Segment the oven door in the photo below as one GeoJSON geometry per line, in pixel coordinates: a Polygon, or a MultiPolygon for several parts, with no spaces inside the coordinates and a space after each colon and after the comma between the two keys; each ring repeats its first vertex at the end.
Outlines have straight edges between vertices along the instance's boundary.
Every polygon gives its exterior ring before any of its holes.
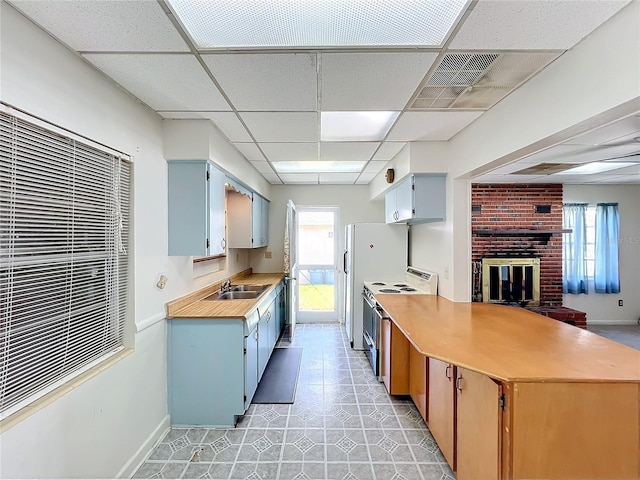
{"type": "Polygon", "coordinates": [[[379,364],[378,360],[379,338],[378,332],[380,327],[379,322],[379,316],[377,313],[378,309],[376,304],[372,304],[368,298],[363,294],[363,347],[366,354],[372,367],[374,375],[377,377],[379,376],[379,364]]]}

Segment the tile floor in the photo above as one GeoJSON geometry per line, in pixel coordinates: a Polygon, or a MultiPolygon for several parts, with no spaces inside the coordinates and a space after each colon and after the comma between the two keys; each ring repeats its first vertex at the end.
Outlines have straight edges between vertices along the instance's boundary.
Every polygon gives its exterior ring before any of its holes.
{"type": "Polygon", "coordinates": [[[450,480],[455,478],[445,461],[428,429],[410,399],[390,397],[382,384],[376,380],[363,352],[350,349],[344,328],[336,324],[307,324],[298,326],[292,342],[280,340],[278,347],[296,346],[304,348],[295,403],[291,405],[252,405],[234,429],[172,429],[136,472],[134,478],[284,479],[406,480],[450,480]]]}

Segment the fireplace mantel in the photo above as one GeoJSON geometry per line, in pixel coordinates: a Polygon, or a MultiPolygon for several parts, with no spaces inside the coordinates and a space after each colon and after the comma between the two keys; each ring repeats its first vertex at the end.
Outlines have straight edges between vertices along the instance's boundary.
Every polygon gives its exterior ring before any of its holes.
{"type": "Polygon", "coordinates": [[[545,229],[547,230],[539,229],[475,229],[471,231],[473,236],[494,237],[539,237],[540,240],[546,244],[553,235],[568,233],[572,233],[572,229],[545,229]]]}
{"type": "Polygon", "coordinates": [[[473,235],[484,236],[548,236],[558,234],[571,233],[573,229],[549,229],[545,230],[541,229],[476,229],[471,231],[473,235]]]}

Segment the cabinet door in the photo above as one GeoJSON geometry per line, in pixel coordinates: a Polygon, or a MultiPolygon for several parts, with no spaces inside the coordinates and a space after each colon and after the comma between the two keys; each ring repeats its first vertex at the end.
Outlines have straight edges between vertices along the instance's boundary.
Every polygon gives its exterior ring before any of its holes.
{"type": "Polygon", "coordinates": [[[413,192],[414,198],[414,206],[415,212],[412,218],[422,221],[443,221],[446,216],[446,175],[428,174],[430,175],[418,175],[414,176],[414,188],[413,192]]]}
{"type": "Polygon", "coordinates": [[[380,376],[388,392],[390,393],[391,387],[390,383],[391,379],[391,322],[389,319],[383,318],[381,322],[380,343],[379,349],[380,367],[380,376]]]}
{"type": "Polygon", "coordinates": [[[396,222],[396,214],[397,210],[396,199],[396,188],[392,188],[385,193],[385,218],[387,224],[396,222]]]}
{"type": "Polygon", "coordinates": [[[267,313],[268,317],[269,329],[269,357],[278,339],[278,323],[276,315],[276,307],[277,299],[274,300],[269,307],[267,313]]]}
{"type": "Polygon", "coordinates": [[[263,313],[258,324],[258,381],[262,377],[268,361],[270,352],[269,337],[270,339],[269,324],[267,312],[263,313]]]}
{"type": "Polygon", "coordinates": [[[427,411],[427,357],[423,355],[412,346],[410,346],[409,353],[410,395],[425,422],[428,420],[427,411]]]}
{"type": "Polygon", "coordinates": [[[245,395],[244,399],[245,403],[245,411],[249,406],[257,387],[258,381],[258,330],[256,326],[245,339],[245,395]]]}
{"type": "Polygon", "coordinates": [[[413,177],[411,176],[401,182],[396,188],[396,199],[397,221],[405,221],[411,219],[413,216],[413,210],[414,206],[413,201],[414,197],[413,192],[413,177]]]}
{"type": "Polygon", "coordinates": [[[199,256],[210,256],[225,253],[225,199],[224,174],[207,161],[170,161],[168,165],[168,255],[199,256]]]}
{"type": "Polygon", "coordinates": [[[410,344],[404,335],[390,319],[383,318],[382,322],[380,351],[381,365],[381,376],[388,392],[393,395],[405,395],[409,394],[409,373],[407,366],[409,363],[409,352],[410,344]]]}
{"type": "Polygon", "coordinates": [[[208,254],[207,242],[208,234],[208,216],[207,165],[206,161],[173,161],[168,163],[168,254],[184,256],[204,256],[208,254]]]}
{"type": "Polygon", "coordinates": [[[269,237],[269,206],[270,202],[262,197],[261,208],[261,236],[260,234],[261,242],[261,246],[267,246],[269,237]]]}
{"type": "Polygon", "coordinates": [[[224,254],[226,250],[225,227],[225,174],[212,165],[208,164],[208,226],[208,250],[207,255],[211,256],[215,255],[224,254]]]}
{"type": "Polygon", "coordinates": [[[500,478],[501,413],[499,401],[502,391],[502,386],[484,375],[458,367],[456,380],[457,396],[457,480],[473,480],[477,479],[490,480],[500,478]]]}
{"type": "Polygon", "coordinates": [[[262,202],[263,200],[261,196],[255,193],[253,194],[252,209],[252,245],[254,248],[263,246],[261,234],[262,232],[262,202]]]}
{"type": "Polygon", "coordinates": [[[455,366],[433,358],[429,358],[428,363],[429,374],[428,395],[429,428],[451,468],[455,471],[455,449],[454,436],[455,402],[456,398],[455,389],[455,366]]]}

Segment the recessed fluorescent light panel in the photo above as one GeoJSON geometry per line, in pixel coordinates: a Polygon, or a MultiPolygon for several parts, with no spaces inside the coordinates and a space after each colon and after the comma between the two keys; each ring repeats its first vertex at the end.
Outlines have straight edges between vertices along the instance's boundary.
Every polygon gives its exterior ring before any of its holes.
{"type": "Polygon", "coordinates": [[[362,161],[284,161],[280,162],[273,162],[272,165],[278,173],[306,173],[310,172],[335,173],[359,173],[366,162],[362,161]]]}
{"type": "Polygon", "coordinates": [[[393,111],[364,111],[362,112],[321,112],[321,141],[379,141],[383,139],[400,113],[393,111]]]}
{"type": "Polygon", "coordinates": [[[593,163],[584,164],[574,168],[565,171],[561,174],[585,174],[583,175],[601,173],[607,171],[631,166],[634,164],[627,162],[591,162],[593,163]]]}
{"type": "Polygon", "coordinates": [[[167,0],[169,4],[199,49],[252,48],[335,47],[350,46],[369,47],[392,46],[441,46],[453,26],[460,17],[468,0],[415,1],[389,0],[330,1],[326,0],[263,0],[244,2],[224,0],[197,1],[193,0],[167,0]]]}

